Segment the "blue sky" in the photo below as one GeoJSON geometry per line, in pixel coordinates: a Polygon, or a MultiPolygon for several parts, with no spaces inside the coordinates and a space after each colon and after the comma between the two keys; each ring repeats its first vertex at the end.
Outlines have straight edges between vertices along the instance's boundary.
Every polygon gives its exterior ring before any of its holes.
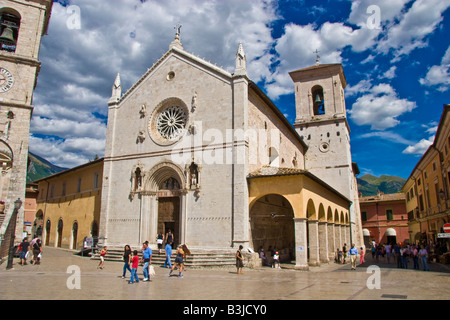
{"type": "Polygon", "coordinates": [[[55,1],[48,33],[43,39],[40,56],[42,63],[33,102],[35,107],[31,124],[30,150],[57,165],[71,167],[85,163],[104,152],[107,115],[107,103],[116,74],[120,72],[124,92],[166,52],[174,36],[174,25],[182,23],[182,42],[185,49],[229,71],[234,71],[234,58],[239,41],[243,43],[246,54],[249,77],[271,98],[292,124],[295,120],[295,103],[293,93],[293,84],[287,72],[315,64],[315,49],[319,50],[320,63],[342,63],[348,84],[345,90],[353,161],[357,163],[362,175],[368,173],[378,176],[384,174],[407,178],[422,155],[432,143],[442,111],[443,104],[449,103],[450,69],[450,0],[402,0],[318,1],[296,0],[275,1],[267,0],[219,0],[215,1],[185,0],[154,1],[150,0],[71,0],[55,1]]]}

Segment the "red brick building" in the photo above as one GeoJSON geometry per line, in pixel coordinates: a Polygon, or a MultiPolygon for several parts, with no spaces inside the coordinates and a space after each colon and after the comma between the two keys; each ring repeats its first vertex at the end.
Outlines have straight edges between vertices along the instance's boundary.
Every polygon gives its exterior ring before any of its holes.
{"type": "Polygon", "coordinates": [[[406,208],[405,193],[386,194],[380,193],[375,196],[359,197],[364,240],[366,247],[373,239],[377,243],[403,243],[409,241],[408,218],[406,208]]]}

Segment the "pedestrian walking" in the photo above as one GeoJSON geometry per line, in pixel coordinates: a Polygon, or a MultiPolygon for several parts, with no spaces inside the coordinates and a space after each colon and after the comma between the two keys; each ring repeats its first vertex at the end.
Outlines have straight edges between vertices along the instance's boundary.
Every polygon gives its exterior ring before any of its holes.
{"type": "Polygon", "coordinates": [[[182,273],[184,266],[184,260],[185,254],[181,245],[180,245],[177,250],[176,255],[175,262],[170,271],[169,276],[169,278],[172,274],[172,273],[176,266],[177,267],[179,271],[178,277],[183,277],[182,274],[182,273]]]}
{"type": "Polygon", "coordinates": [[[427,260],[428,258],[428,251],[424,248],[423,244],[420,249],[418,254],[422,263],[422,266],[424,271],[428,271],[430,270],[428,264],[427,260]]]}
{"type": "Polygon", "coordinates": [[[131,259],[131,273],[130,282],[128,283],[132,284],[135,282],[139,282],[139,277],[138,279],[137,271],[139,263],[138,251],[136,250],[134,250],[131,259]]]}
{"type": "Polygon", "coordinates": [[[241,251],[243,248],[242,244],[241,246],[240,244],[238,251],[236,253],[236,262],[237,274],[242,274],[243,272],[243,261],[244,259],[241,251]]]}
{"type": "Polygon", "coordinates": [[[342,249],[343,255],[343,264],[347,263],[346,262],[347,254],[347,247],[346,243],[344,243],[343,250],[342,249]]]}
{"type": "Polygon", "coordinates": [[[124,262],[122,278],[123,279],[125,278],[127,269],[131,274],[131,270],[132,271],[130,267],[131,261],[131,256],[132,252],[130,246],[125,244],[123,258],[124,262]]]}
{"type": "Polygon", "coordinates": [[[171,231],[171,229],[168,229],[168,232],[166,234],[166,242],[169,243],[172,248],[173,248],[174,237],[171,231]]]}
{"type": "Polygon", "coordinates": [[[385,245],[385,250],[388,264],[390,264],[391,253],[392,251],[392,247],[389,243],[385,245]]]}
{"type": "Polygon", "coordinates": [[[164,236],[161,231],[159,234],[158,232],[157,239],[158,250],[159,254],[161,254],[161,250],[163,245],[164,240],[164,236]]]}
{"type": "Polygon", "coordinates": [[[401,258],[402,268],[408,269],[407,268],[408,261],[407,258],[409,254],[408,248],[405,246],[404,245],[401,251],[401,258]]]}
{"type": "Polygon", "coordinates": [[[396,244],[394,247],[395,256],[397,263],[397,268],[401,268],[403,267],[402,262],[401,252],[401,248],[399,244],[396,244]]]}
{"type": "Polygon", "coordinates": [[[172,252],[172,248],[170,244],[168,243],[166,243],[165,248],[165,254],[166,258],[163,266],[165,269],[168,265],[169,268],[172,268],[171,259],[172,252]]]}
{"type": "Polygon", "coordinates": [[[360,264],[363,264],[364,262],[364,248],[362,247],[360,247],[361,254],[360,257],[360,264]]]}
{"type": "Polygon", "coordinates": [[[418,251],[417,246],[413,246],[412,253],[414,269],[419,270],[418,253],[418,251]]]}
{"type": "Polygon", "coordinates": [[[20,264],[22,265],[26,265],[27,256],[29,249],[30,244],[29,243],[27,237],[25,237],[21,243],[16,251],[16,253],[20,251],[20,264]]]}
{"type": "Polygon", "coordinates": [[[33,257],[31,261],[32,266],[33,265],[40,264],[40,260],[42,249],[41,240],[38,238],[36,238],[32,240],[31,245],[33,252],[33,257]]]}
{"type": "Polygon", "coordinates": [[[148,281],[150,280],[149,267],[151,262],[152,252],[151,248],[148,245],[148,241],[147,241],[143,243],[142,254],[143,255],[142,260],[144,264],[143,267],[143,271],[144,277],[143,281],[148,281]]]}
{"type": "Polygon", "coordinates": [[[97,265],[97,269],[103,269],[104,267],[104,260],[107,253],[107,248],[105,245],[100,252],[100,261],[98,267],[97,265]]]}
{"type": "Polygon", "coordinates": [[[349,251],[351,263],[351,270],[356,270],[356,261],[358,253],[358,251],[354,244],[352,244],[350,249],[349,251]]]}

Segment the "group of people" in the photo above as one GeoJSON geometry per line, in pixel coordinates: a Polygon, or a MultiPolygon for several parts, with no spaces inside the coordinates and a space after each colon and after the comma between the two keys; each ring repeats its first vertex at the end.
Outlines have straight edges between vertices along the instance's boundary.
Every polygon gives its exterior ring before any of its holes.
{"type": "MultiPolygon", "coordinates": [[[[151,266],[152,250],[149,246],[149,242],[145,241],[142,245],[141,252],[141,257],[139,257],[138,250],[134,250],[132,251],[129,245],[125,245],[123,257],[124,261],[122,279],[125,279],[127,269],[130,273],[130,279],[129,283],[132,284],[140,281],[137,273],[139,264],[139,263],[143,263],[143,273],[144,277],[143,281],[150,281],[150,276],[154,275],[153,267],[151,266]]],[[[179,270],[178,277],[183,277],[182,272],[184,269],[184,260],[188,250],[185,245],[179,245],[177,249],[173,266],[171,260],[174,238],[170,230],[169,230],[165,237],[160,232],[157,237],[157,241],[159,253],[161,253],[163,244],[165,243],[165,256],[166,258],[163,267],[165,268],[169,267],[170,269],[169,276],[171,276],[176,267],[179,270]]]]}
{"type": "Polygon", "coordinates": [[[31,264],[34,265],[40,264],[41,259],[42,255],[42,247],[41,238],[40,240],[37,236],[32,239],[31,243],[28,242],[28,237],[23,238],[23,240],[19,245],[16,250],[17,251],[15,252],[20,254],[20,265],[26,265],[31,251],[32,256],[31,260],[31,264]]]}
{"type": "Polygon", "coordinates": [[[267,251],[270,255],[270,257],[267,256],[262,246],[260,246],[259,250],[258,248],[258,253],[260,257],[262,264],[262,266],[270,266],[273,268],[281,268],[280,261],[280,256],[279,252],[276,248],[272,248],[270,245],[267,251]]]}
{"type": "Polygon", "coordinates": [[[360,263],[362,264],[364,261],[364,248],[360,246],[360,250],[358,253],[358,249],[355,246],[355,244],[352,244],[350,249],[347,248],[347,244],[345,242],[341,251],[338,247],[335,256],[335,262],[344,264],[347,263],[347,259],[349,256],[351,264],[351,268],[352,270],[356,270],[356,263],[358,255],[360,256],[360,263]]]}
{"type": "Polygon", "coordinates": [[[371,252],[372,256],[372,259],[378,262],[382,259],[386,258],[387,263],[390,264],[391,259],[397,263],[397,268],[402,268],[407,269],[411,258],[413,262],[413,269],[420,270],[419,260],[424,271],[429,271],[428,260],[430,256],[430,252],[429,247],[422,245],[409,245],[393,244],[395,245],[387,244],[379,244],[372,242],[371,252]]]}

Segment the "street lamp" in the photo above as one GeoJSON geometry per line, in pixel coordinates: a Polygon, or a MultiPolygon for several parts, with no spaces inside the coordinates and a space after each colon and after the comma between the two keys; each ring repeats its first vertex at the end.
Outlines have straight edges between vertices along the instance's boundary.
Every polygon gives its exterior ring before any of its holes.
{"type": "Polygon", "coordinates": [[[8,261],[6,269],[11,269],[13,266],[14,245],[17,214],[22,204],[22,202],[19,197],[14,203],[14,208],[13,213],[10,220],[11,228],[11,233],[9,250],[8,261]]]}

